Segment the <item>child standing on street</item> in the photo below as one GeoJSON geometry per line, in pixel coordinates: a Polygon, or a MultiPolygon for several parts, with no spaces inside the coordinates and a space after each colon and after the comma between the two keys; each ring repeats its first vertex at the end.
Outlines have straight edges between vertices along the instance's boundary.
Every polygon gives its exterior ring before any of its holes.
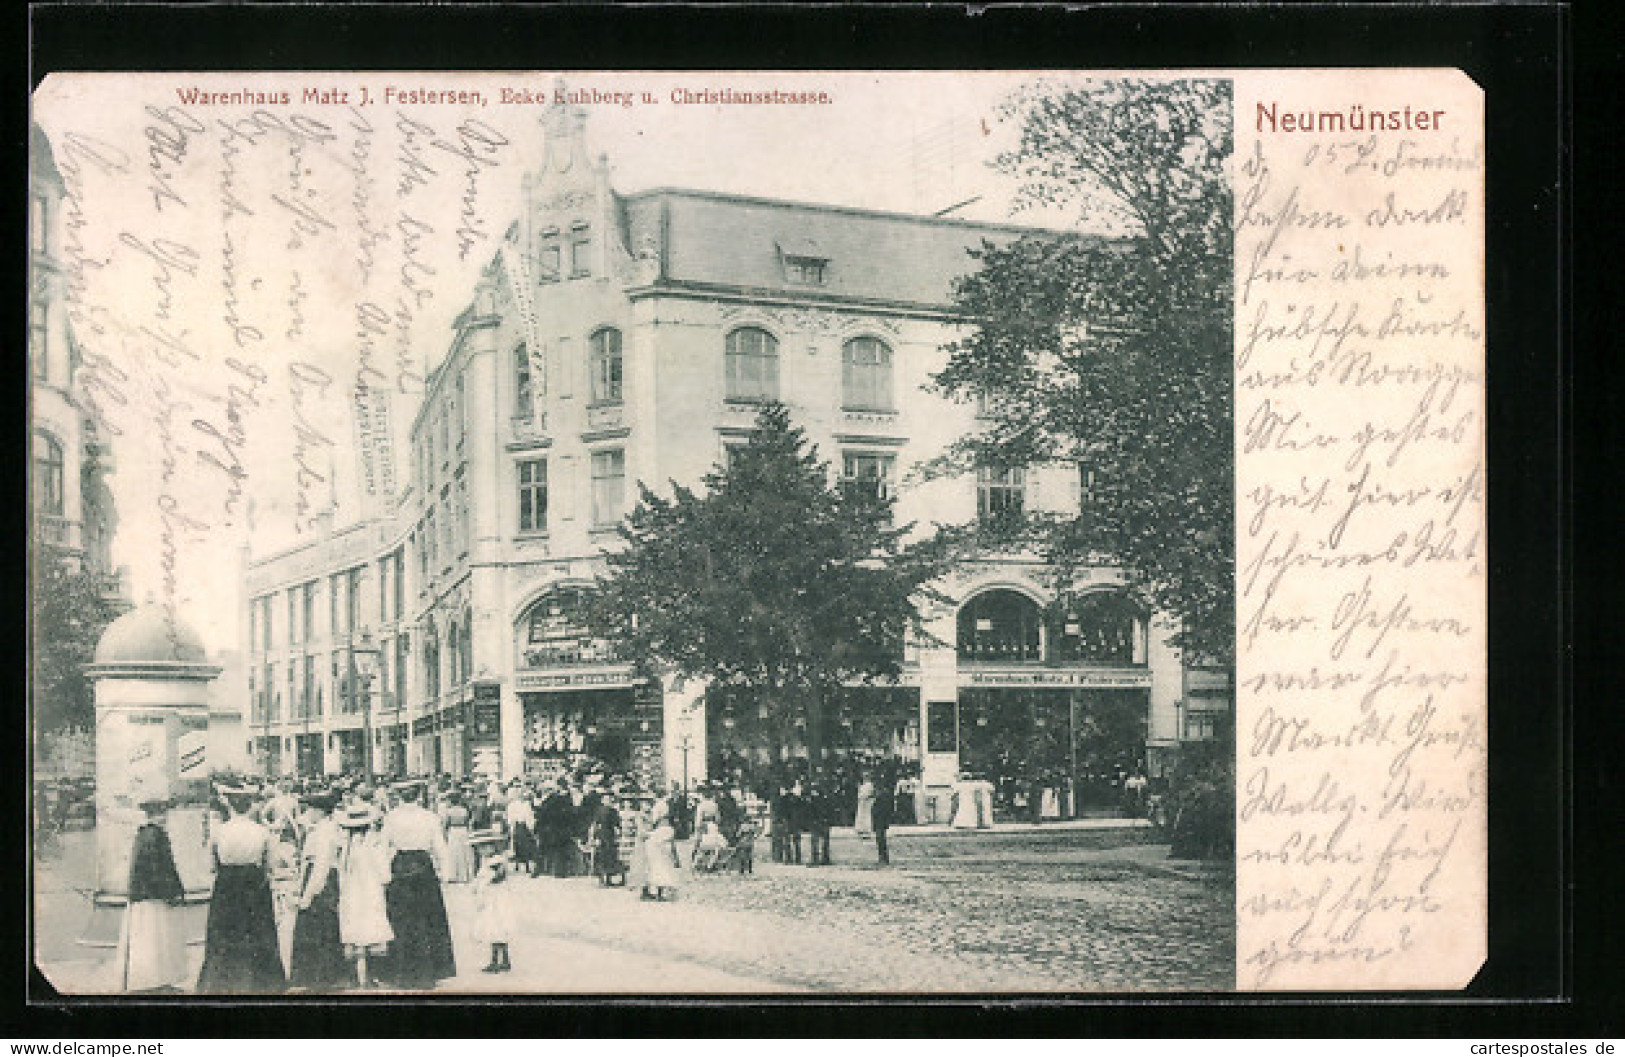
{"type": "Polygon", "coordinates": [[[507,882],[508,856],[504,853],[497,853],[484,862],[477,873],[473,886],[476,907],[475,932],[479,940],[490,945],[490,962],[482,971],[488,973],[510,972],[512,968],[509,952],[512,932],[511,889],[507,882]]]}

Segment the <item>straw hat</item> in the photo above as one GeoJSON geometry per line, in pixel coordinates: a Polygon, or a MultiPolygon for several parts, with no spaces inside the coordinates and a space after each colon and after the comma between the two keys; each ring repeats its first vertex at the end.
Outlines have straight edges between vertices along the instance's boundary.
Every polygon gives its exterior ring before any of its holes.
{"type": "Polygon", "coordinates": [[[376,811],[370,804],[359,802],[350,805],[334,817],[341,827],[348,829],[354,829],[367,828],[373,825],[379,817],[376,811]]]}

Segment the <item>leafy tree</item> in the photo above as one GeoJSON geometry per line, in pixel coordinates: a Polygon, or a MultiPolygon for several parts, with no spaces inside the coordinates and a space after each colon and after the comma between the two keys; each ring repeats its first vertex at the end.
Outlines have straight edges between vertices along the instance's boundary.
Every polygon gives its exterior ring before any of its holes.
{"type": "Polygon", "coordinates": [[[35,731],[41,733],[76,727],[93,728],[95,720],[93,688],[83,669],[93,661],[95,648],[104,630],[125,609],[119,599],[108,591],[107,578],[87,569],[74,552],[36,538],[30,550],[30,589],[32,653],[32,696],[35,731]]]}
{"type": "Polygon", "coordinates": [[[892,524],[892,499],[872,488],[832,485],[830,472],[781,405],[762,408],[748,443],[732,452],[728,464],[705,476],[700,492],[673,482],[671,499],[642,488],[640,502],[619,528],[625,547],[605,555],[609,569],[586,604],[585,619],[594,632],[619,643],[625,654],[656,668],[750,692],[769,707],[772,724],[782,730],[804,718],[810,757],[821,760],[823,700],[848,680],[880,680],[899,675],[906,636],[925,637],[917,605],[934,596],[927,585],[941,570],[940,552],[929,544],[910,547],[903,542],[909,527],[892,524]]]}
{"type": "Polygon", "coordinates": [[[1113,79],[1062,90],[1042,85],[1012,99],[1008,111],[1022,122],[1022,142],[1000,165],[1024,178],[1026,203],[1075,210],[1081,230],[1107,230],[1106,236],[1034,236],[979,251],[980,268],[958,283],[956,305],[974,325],[935,380],[942,392],[987,403],[988,428],[957,445],[951,460],[1012,467],[1059,460],[1077,465],[1085,503],[1075,516],[1026,517],[1002,533],[1042,545],[1063,584],[1080,563],[1122,564],[1151,605],[1181,618],[1181,644],[1219,663],[1233,658],[1232,274],[1231,195],[1226,169],[1231,152],[1230,83],[1217,80],[1148,81],[1113,79]]]}

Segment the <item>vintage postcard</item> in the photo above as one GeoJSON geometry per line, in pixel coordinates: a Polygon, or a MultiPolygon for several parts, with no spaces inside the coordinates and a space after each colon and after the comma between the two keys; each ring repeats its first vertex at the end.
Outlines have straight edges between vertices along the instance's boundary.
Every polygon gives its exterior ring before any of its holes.
{"type": "Polygon", "coordinates": [[[1128,993],[1460,989],[1487,951],[1483,95],[1459,71],[1417,70],[51,74],[33,95],[29,165],[34,965],[59,995],[1128,993]]]}

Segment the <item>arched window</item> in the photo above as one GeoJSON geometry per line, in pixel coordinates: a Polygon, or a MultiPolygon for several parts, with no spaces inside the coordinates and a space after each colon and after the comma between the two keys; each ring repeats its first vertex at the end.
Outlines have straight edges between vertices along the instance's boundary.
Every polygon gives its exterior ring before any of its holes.
{"type": "Polygon", "coordinates": [[[1143,618],[1139,606],[1119,591],[1098,591],[1089,593],[1057,607],[1051,622],[1049,635],[1051,659],[1058,662],[1121,666],[1145,664],[1142,637],[1143,618]]]}
{"type": "Polygon", "coordinates": [[[64,512],[64,465],[62,448],[54,438],[42,432],[35,432],[32,437],[33,487],[33,505],[37,512],[52,516],[62,516],[64,512]]]}
{"type": "Polygon", "coordinates": [[[585,598],[579,588],[561,587],[536,600],[522,620],[520,647],[522,666],[529,668],[548,668],[574,665],[607,663],[615,659],[613,648],[605,641],[591,637],[579,617],[585,598]]]}
{"type": "Polygon", "coordinates": [[[1001,663],[1038,662],[1042,657],[1041,634],[1042,616],[1038,604],[1020,592],[997,588],[977,595],[960,608],[957,638],[959,660],[1001,663]]]}
{"type": "Polygon", "coordinates": [[[729,333],[725,340],[726,399],[753,402],[777,401],[779,389],[779,359],[778,342],[772,334],[758,327],[741,327],[729,333]]]}
{"type": "Polygon", "coordinates": [[[622,340],[620,332],[613,328],[602,328],[592,334],[589,340],[592,400],[596,404],[620,404],[623,398],[623,375],[622,340]]]}
{"type": "Polygon", "coordinates": [[[842,353],[843,378],[842,407],[851,410],[894,411],[893,386],[893,352],[884,342],[872,337],[858,337],[845,342],[842,353]]]}

